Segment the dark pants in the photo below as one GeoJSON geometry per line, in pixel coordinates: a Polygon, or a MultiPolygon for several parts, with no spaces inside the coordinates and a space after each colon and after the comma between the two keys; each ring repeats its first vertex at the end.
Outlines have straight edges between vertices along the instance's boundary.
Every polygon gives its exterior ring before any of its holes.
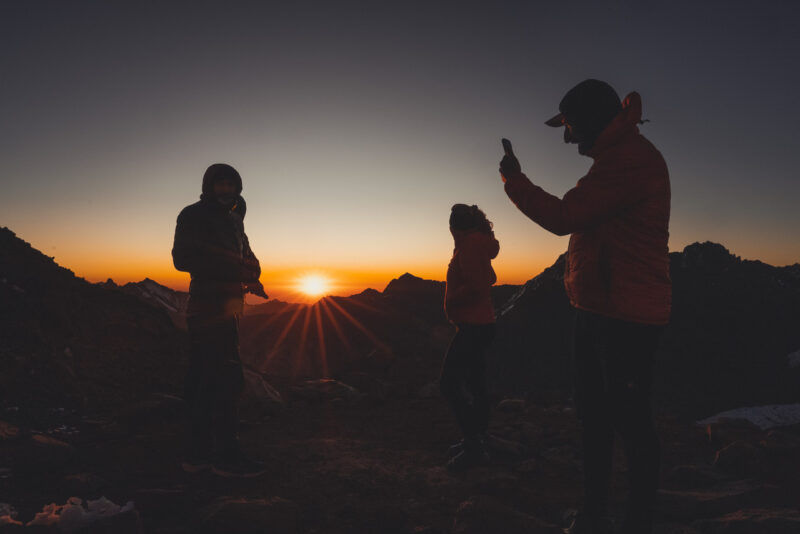
{"type": "Polygon", "coordinates": [[[191,347],[190,360],[185,387],[185,395],[188,411],[190,439],[190,450],[199,455],[209,455],[214,451],[224,454],[238,452],[238,401],[243,388],[243,372],[239,354],[238,314],[205,314],[201,313],[187,318],[191,347]]]}
{"type": "Polygon", "coordinates": [[[615,431],[622,438],[628,466],[630,485],[630,495],[626,520],[626,532],[649,533],[652,529],[653,512],[659,480],[660,462],[660,446],[654,424],[651,403],[651,391],[654,356],[663,327],[616,320],[577,309],[574,327],[575,398],[578,415],[582,422],[585,484],[585,508],[588,515],[606,515],[607,511],[615,431]]]}
{"type": "Polygon", "coordinates": [[[466,440],[472,440],[486,433],[488,428],[490,408],[486,379],[486,366],[485,353],[495,334],[495,324],[479,325],[460,324],[445,356],[440,381],[441,391],[453,409],[458,424],[466,440]]]}

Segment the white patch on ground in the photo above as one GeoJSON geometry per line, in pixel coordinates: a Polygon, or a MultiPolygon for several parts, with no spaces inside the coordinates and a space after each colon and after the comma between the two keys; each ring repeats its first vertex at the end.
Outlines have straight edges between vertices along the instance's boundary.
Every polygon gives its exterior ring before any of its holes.
{"type": "Polygon", "coordinates": [[[769,405],[753,407],[745,407],[727,411],[720,413],[696,423],[700,425],[706,425],[718,422],[724,419],[744,420],[749,421],[763,430],[776,427],[800,424],[800,404],[786,404],[782,405],[769,405]]]}
{"type": "Polygon", "coordinates": [[[790,368],[795,368],[800,367],[800,349],[788,354],[787,360],[788,358],[788,364],[790,368]]]}
{"type": "Polygon", "coordinates": [[[42,511],[36,514],[34,518],[25,526],[57,526],[61,531],[70,532],[87,527],[98,520],[133,510],[134,506],[133,501],[129,501],[126,505],[121,507],[104,497],[94,500],[87,500],[85,508],[82,499],[75,497],[70,497],[64,505],[57,505],[53,503],[44,506],[42,511]]]}

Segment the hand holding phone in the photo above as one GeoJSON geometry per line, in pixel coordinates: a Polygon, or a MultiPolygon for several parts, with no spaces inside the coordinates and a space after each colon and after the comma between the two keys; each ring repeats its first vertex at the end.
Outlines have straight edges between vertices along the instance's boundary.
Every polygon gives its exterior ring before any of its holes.
{"type": "Polygon", "coordinates": [[[501,141],[505,154],[500,163],[500,173],[504,183],[508,178],[520,173],[521,173],[521,167],[515,155],[514,155],[511,143],[508,139],[502,137],[501,141]]]}

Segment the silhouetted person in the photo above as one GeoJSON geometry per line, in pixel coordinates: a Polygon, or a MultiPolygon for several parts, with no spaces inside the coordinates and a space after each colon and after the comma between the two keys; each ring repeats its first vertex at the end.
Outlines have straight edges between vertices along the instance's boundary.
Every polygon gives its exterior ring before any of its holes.
{"type": "Polygon", "coordinates": [[[243,226],[246,204],[241,196],[242,182],[239,174],[231,165],[215,164],[209,167],[203,177],[201,200],[183,209],[178,217],[172,253],[175,269],[191,273],[190,295],[187,316],[191,348],[185,395],[189,415],[190,441],[183,467],[186,472],[197,472],[212,467],[215,473],[224,476],[255,476],[264,472],[262,465],[245,457],[240,449],[238,439],[238,400],[244,385],[242,365],[239,356],[238,324],[245,293],[250,292],[266,298],[263,287],[258,280],[261,271],[259,262],[251,250],[243,226]]]}
{"type": "Polygon", "coordinates": [[[494,236],[491,223],[476,205],[455,204],[452,208],[450,218],[450,229],[455,241],[453,256],[448,267],[445,298],[445,309],[448,319],[458,328],[444,359],[440,381],[441,391],[450,404],[464,439],[452,447],[447,467],[456,471],[488,462],[486,437],[490,415],[490,407],[487,389],[485,353],[495,334],[495,318],[490,289],[497,279],[490,263],[499,253],[499,244],[494,236]]]}
{"type": "Polygon", "coordinates": [[[567,295],[576,312],[574,330],[575,400],[583,431],[585,500],[582,512],[567,531],[572,534],[613,532],[607,508],[612,466],[612,455],[615,430],[623,440],[629,471],[630,495],[623,533],[651,533],[660,466],[660,450],[651,409],[652,366],[660,335],[669,318],[671,302],[668,249],[668,226],[670,211],[670,185],[667,167],[659,151],[639,133],[637,124],[641,122],[641,98],[633,92],[622,101],[607,83],[588,79],[570,90],[560,102],[560,113],[545,123],[549,126],[564,127],[564,142],[577,143],[579,152],[595,160],[587,175],[560,199],[535,186],[523,173],[513,153],[503,158],[500,165],[507,195],[523,213],[554,235],[571,234],[564,277],[567,295]]]}

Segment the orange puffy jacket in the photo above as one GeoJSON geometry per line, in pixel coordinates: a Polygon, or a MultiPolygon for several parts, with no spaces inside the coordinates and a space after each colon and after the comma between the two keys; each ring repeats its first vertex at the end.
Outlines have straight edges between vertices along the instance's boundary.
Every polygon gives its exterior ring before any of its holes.
{"type": "Polygon", "coordinates": [[[496,276],[490,262],[499,254],[499,242],[495,239],[494,234],[477,231],[465,231],[452,230],[455,246],[452,258],[448,267],[445,296],[445,311],[449,320],[454,323],[477,324],[495,323],[495,316],[491,296],[491,287],[496,281],[496,276]]]}
{"type": "Polygon", "coordinates": [[[671,306],[671,287],[668,251],[668,227],[670,211],[670,185],[667,167],[662,155],[639,131],[637,125],[641,119],[641,99],[637,93],[630,93],[623,102],[623,109],[603,131],[587,154],[595,161],[587,174],[561,200],[536,186],[522,173],[507,178],[505,189],[509,197],[523,213],[544,228],[558,235],[571,234],[564,277],[567,295],[573,306],[609,317],[640,323],[662,325],[668,323],[671,306]]]}

